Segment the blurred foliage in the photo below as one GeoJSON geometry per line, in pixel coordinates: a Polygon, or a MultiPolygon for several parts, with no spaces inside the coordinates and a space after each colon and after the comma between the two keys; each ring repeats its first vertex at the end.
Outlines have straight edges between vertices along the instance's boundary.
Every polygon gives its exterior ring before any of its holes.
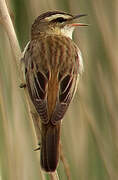
{"type": "MultiPolygon", "coordinates": [[[[118,76],[118,63],[117,59],[118,41],[118,22],[117,24],[118,13],[117,9],[118,5],[118,1],[114,0],[111,4],[111,0],[100,0],[96,1],[92,0],[85,1],[85,0],[35,0],[34,1],[30,0],[9,0],[8,3],[10,11],[13,12],[14,16],[13,21],[21,48],[23,49],[30,38],[30,27],[35,17],[44,12],[50,10],[60,10],[69,12],[74,14],[81,13],[87,13],[88,17],[83,18],[81,21],[91,24],[89,27],[76,29],[74,36],[75,40],[82,52],[84,61],[85,71],[81,80],[78,91],[63,121],[62,130],[62,141],[64,153],[70,166],[71,176],[72,180],[116,180],[118,176],[118,143],[117,139],[118,135],[118,92],[117,88],[118,76]]],[[[0,177],[4,180],[36,180],[43,179],[43,176],[40,171],[39,152],[33,152],[33,150],[36,146],[35,135],[32,122],[29,121],[28,115],[26,110],[22,91],[19,87],[17,73],[15,69],[15,65],[10,63],[13,57],[11,51],[8,38],[0,24],[0,159],[0,177]]],[[[58,173],[61,180],[65,180],[66,176],[61,161],[58,168],[58,173]]],[[[48,174],[44,178],[49,179],[48,174]]]]}

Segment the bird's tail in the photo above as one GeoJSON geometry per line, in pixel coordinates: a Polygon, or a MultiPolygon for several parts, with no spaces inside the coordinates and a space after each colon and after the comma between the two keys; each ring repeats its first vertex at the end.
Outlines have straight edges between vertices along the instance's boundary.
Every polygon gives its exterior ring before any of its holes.
{"type": "Polygon", "coordinates": [[[60,144],[60,130],[61,122],[60,122],[56,125],[49,124],[47,125],[42,124],[42,128],[41,132],[42,136],[41,145],[41,165],[43,169],[47,172],[51,172],[55,171],[59,160],[60,144]]]}

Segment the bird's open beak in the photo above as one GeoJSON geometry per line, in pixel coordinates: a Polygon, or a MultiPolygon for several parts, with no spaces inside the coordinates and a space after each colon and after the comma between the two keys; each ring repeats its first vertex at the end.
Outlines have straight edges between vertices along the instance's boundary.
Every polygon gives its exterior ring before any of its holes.
{"type": "MultiPolygon", "coordinates": [[[[88,26],[88,24],[84,23],[78,23],[74,22],[73,23],[69,25],[74,26],[88,26]]],[[[74,20],[84,16],[87,16],[87,14],[81,14],[79,15],[75,15],[72,19],[72,21],[74,21],[74,20]]]]}

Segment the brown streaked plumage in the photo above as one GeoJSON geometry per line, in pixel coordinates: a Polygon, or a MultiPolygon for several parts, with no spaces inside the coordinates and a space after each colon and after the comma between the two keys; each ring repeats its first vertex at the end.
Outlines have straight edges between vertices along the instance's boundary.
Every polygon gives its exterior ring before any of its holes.
{"type": "Polygon", "coordinates": [[[78,81],[78,78],[81,73],[83,69],[82,61],[80,52],[78,48],[71,38],[72,32],[74,29],[74,19],[85,15],[80,15],[74,16],[61,12],[55,11],[53,12],[48,12],[43,14],[37,18],[32,26],[31,33],[31,40],[26,49],[24,56],[23,61],[25,65],[25,70],[26,86],[28,90],[30,97],[38,113],[41,120],[41,165],[44,170],[48,172],[55,171],[59,160],[60,138],[60,131],[61,121],[75,93],[78,81]]]}

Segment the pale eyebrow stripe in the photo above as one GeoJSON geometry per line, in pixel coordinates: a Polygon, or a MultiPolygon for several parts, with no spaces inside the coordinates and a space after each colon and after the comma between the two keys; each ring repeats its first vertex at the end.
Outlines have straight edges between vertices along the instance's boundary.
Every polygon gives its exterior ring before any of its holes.
{"type": "Polygon", "coordinates": [[[56,15],[52,15],[49,17],[44,18],[47,20],[51,20],[50,21],[57,18],[61,17],[65,19],[66,17],[67,19],[71,17],[72,16],[60,14],[54,14],[56,15]]]}

